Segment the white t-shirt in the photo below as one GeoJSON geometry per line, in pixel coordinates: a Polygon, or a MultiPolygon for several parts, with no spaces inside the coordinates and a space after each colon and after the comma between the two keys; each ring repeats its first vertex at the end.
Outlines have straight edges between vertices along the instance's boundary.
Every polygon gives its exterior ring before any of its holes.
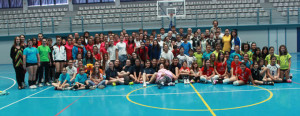
{"type": "Polygon", "coordinates": [[[173,53],[169,50],[166,54],[163,50],[161,53],[161,58],[164,58],[169,60],[170,62],[171,63],[174,57],[173,53]]]}
{"type": "Polygon", "coordinates": [[[274,66],[273,66],[269,64],[268,63],[267,67],[270,71],[270,74],[273,76],[277,76],[277,74],[278,68],[279,68],[281,67],[277,64],[274,66]]]}
{"type": "Polygon", "coordinates": [[[69,78],[72,78],[74,74],[78,73],[77,72],[77,68],[73,66],[71,69],[68,65],[66,68],[67,72],[71,77],[69,78]]]}
{"type": "Polygon", "coordinates": [[[116,49],[118,50],[118,54],[119,56],[124,55],[128,54],[127,53],[126,48],[126,43],[122,42],[123,43],[120,42],[116,44],[116,49]]]}
{"type": "Polygon", "coordinates": [[[160,45],[161,49],[162,52],[163,50],[163,46],[164,42],[162,41],[159,42],[158,40],[158,44],[160,45]]]}
{"type": "Polygon", "coordinates": [[[109,59],[112,60],[116,60],[116,46],[111,46],[107,48],[107,51],[109,55],[109,59]]]}
{"type": "Polygon", "coordinates": [[[94,44],[94,47],[95,45],[98,49],[98,53],[100,53],[100,48],[101,44],[100,43],[98,44],[94,44]]]}
{"type": "Polygon", "coordinates": [[[192,66],[192,63],[196,61],[196,57],[194,56],[190,57],[189,55],[187,58],[187,66],[190,67],[192,66]]]}
{"type": "Polygon", "coordinates": [[[185,61],[187,61],[187,58],[188,56],[184,54],[185,55],[180,55],[180,53],[177,57],[179,60],[179,64],[183,65],[181,64],[185,61]]]}
{"type": "Polygon", "coordinates": [[[140,48],[140,41],[135,41],[136,47],[136,48],[140,48]]]}

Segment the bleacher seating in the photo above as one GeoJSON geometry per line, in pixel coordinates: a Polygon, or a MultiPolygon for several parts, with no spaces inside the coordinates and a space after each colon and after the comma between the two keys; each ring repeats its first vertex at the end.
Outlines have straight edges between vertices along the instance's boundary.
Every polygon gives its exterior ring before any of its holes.
{"type": "Polygon", "coordinates": [[[287,11],[288,11],[290,16],[298,16],[299,9],[300,5],[300,0],[270,0],[268,1],[274,5],[272,6],[276,8],[278,12],[280,12],[282,16],[287,16],[287,11]]]}

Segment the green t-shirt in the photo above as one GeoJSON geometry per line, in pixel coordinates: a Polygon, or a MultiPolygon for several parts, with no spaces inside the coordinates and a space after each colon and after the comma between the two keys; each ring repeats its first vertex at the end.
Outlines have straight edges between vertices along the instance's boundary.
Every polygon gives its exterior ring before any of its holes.
{"type": "MultiPolygon", "coordinates": [[[[267,63],[270,64],[271,62],[271,58],[270,60],[271,55],[270,54],[266,56],[265,61],[269,62],[267,63]]],[[[276,58],[278,62],[279,60],[279,56],[275,54],[274,55],[276,58]]],[[[277,63],[277,62],[276,61],[276,63],[277,63]]]]}
{"type": "Polygon", "coordinates": [[[39,45],[38,50],[40,57],[40,61],[43,62],[49,62],[49,56],[48,58],[49,54],[49,53],[51,53],[51,51],[49,47],[47,46],[43,47],[45,46],[40,46],[39,45]]]}
{"type": "MultiPolygon", "coordinates": [[[[250,60],[252,61],[253,59],[252,60],[253,56],[253,53],[250,51],[247,52],[249,59],[250,60]]],[[[243,50],[242,52],[241,50],[241,54],[244,54],[243,50]]]]}
{"type": "Polygon", "coordinates": [[[195,56],[197,61],[198,67],[202,67],[203,65],[202,59],[203,55],[202,53],[198,54],[199,53],[195,52],[194,55],[195,56]]]}
{"type": "Polygon", "coordinates": [[[280,62],[280,69],[281,69],[285,70],[289,68],[289,60],[291,57],[291,56],[288,52],[287,55],[283,55],[279,56],[280,62]]]}

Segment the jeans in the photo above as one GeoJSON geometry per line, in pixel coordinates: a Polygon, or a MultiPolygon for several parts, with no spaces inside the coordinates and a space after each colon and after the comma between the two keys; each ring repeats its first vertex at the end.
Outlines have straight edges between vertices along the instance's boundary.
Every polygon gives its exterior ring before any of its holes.
{"type": "Polygon", "coordinates": [[[97,85],[92,81],[90,80],[88,80],[89,85],[92,86],[96,85],[98,87],[98,86],[102,85],[107,86],[105,84],[106,80],[103,80],[98,84],[97,85]]]}
{"type": "Polygon", "coordinates": [[[122,66],[124,66],[126,64],[127,56],[125,53],[124,55],[120,55],[119,58],[121,65],[122,66]]]}

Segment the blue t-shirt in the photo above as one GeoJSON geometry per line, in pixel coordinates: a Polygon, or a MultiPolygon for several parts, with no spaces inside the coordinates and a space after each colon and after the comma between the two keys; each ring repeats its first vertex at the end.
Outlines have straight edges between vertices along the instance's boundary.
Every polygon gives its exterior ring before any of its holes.
{"type": "Polygon", "coordinates": [[[235,55],[239,56],[239,61],[242,61],[243,57],[239,54],[235,52],[233,53],[231,53],[229,59],[230,57],[231,62],[232,61],[234,60],[234,56],[237,56],[235,55]]]}
{"type": "Polygon", "coordinates": [[[87,79],[87,74],[85,72],[84,74],[80,75],[82,74],[77,74],[77,75],[75,79],[75,83],[78,82],[84,84],[84,83],[87,79]]]}
{"type": "Polygon", "coordinates": [[[39,54],[38,50],[36,49],[38,48],[32,47],[30,48],[28,47],[24,49],[23,54],[24,55],[26,56],[26,63],[37,63],[38,62],[37,59],[37,54],[39,54]]]}
{"type": "Polygon", "coordinates": [[[245,62],[246,66],[246,67],[250,69],[250,67],[253,63],[251,60],[249,64],[249,62],[245,62]]]}
{"type": "Polygon", "coordinates": [[[184,49],[184,54],[189,55],[188,53],[189,49],[192,49],[192,46],[190,42],[184,43],[183,41],[180,46],[181,47],[185,48],[184,49]]]}
{"type": "Polygon", "coordinates": [[[210,55],[213,53],[211,51],[210,53],[204,52],[202,57],[205,61],[206,60],[210,59],[210,55]]]}
{"type": "Polygon", "coordinates": [[[66,79],[68,81],[65,83],[70,83],[70,76],[67,72],[64,76],[64,74],[60,74],[59,80],[62,84],[66,79]]]}

